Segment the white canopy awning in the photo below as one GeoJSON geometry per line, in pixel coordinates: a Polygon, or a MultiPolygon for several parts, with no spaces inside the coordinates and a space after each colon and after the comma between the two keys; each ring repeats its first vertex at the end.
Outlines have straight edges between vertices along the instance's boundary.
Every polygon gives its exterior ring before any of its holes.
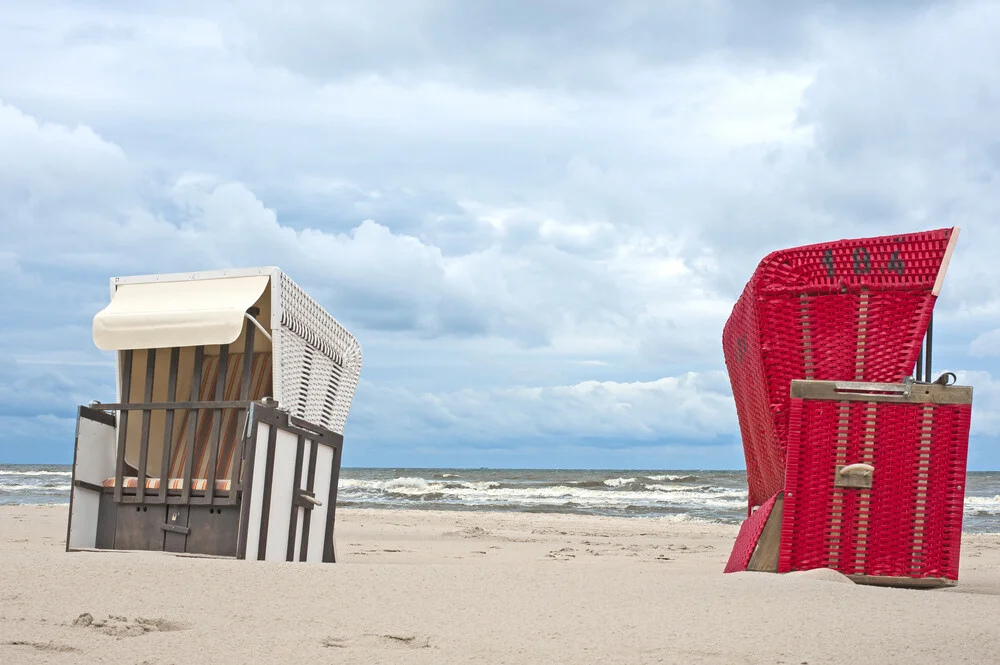
{"type": "Polygon", "coordinates": [[[124,284],[118,286],[110,304],[95,316],[93,323],[93,339],[99,349],[113,350],[177,347],[204,345],[230,344],[241,335],[246,311],[257,302],[268,284],[269,277],[265,275],[211,279],[124,284]]]}

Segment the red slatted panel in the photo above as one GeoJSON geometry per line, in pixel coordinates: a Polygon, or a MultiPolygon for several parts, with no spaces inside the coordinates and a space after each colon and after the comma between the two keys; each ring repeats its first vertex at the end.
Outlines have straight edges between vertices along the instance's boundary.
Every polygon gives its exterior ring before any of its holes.
{"type": "Polygon", "coordinates": [[[792,399],[779,572],[826,567],[848,574],[916,578],[932,577],[957,580],[958,572],[971,406],[827,401],[792,399]],[[866,461],[875,467],[871,490],[834,488],[835,465],[866,461]],[[838,436],[838,424],[848,422],[847,434],[838,436]],[[865,427],[873,424],[876,432],[865,437],[865,427]]]}

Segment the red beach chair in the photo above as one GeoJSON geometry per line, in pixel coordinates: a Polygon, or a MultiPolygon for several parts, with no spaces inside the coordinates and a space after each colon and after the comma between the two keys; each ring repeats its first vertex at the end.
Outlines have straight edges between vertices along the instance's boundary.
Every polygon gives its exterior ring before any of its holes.
{"type": "Polygon", "coordinates": [[[748,514],[726,570],[790,570],[829,566],[862,581],[911,583],[916,578],[936,582],[957,580],[957,544],[960,533],[971,389],[966,387],[902,383],[915,369],[920,374],[922,339],[928,335],[926,379],[930,379],[930,326],[932,313],[958,233],[956,228],[921,233],[839,241],[773,252],[761,262],[724,327],[723,345],[745,447],[749,492],[748,514]],[[882,552],[884,538],[897,538],[909,532],[911,560],[900,551],[882,552]],[[944,545],[938,551],[927,545],[927,536],[944,545]],[[855,551],[853,558],[840,556],[846,548],[855,551]],[[927,506],[909,514],[912,505],[927,506]],[[918,423],[917,429],[898,425],[918,423]]]}

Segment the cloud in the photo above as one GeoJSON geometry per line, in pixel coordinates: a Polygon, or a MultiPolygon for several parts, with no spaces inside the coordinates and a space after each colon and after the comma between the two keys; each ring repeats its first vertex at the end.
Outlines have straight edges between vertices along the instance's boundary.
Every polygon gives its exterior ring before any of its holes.
{"type": "MultiPolygon", "coordinates": [[[[157,9],[108,3],[24,5],[11,9],[0,32],[0,53],[19,66],[0,69],[0,278],[0,307],[12,323],[0,326],[1,389],[26,413],[65,415],[79,399],[103,398],[114,382],[89,336],[90,317],[106,303],[111,275],[277,264],[363,339],[367,365],[348,428],[367,444],[362,458],[388,464],[422,436],[469,460],[463,440],[487,456],[518,449],[520,462],[574,454],[606,466],[625,455],[663,462],[660,451],[702,448],[707,460],[738,440],[721,358],[720,329],[759,258],[776,248],[840,238],[961,225],[964,229],[936,312],[934,365],[996,375],[994,336],[1000,328],[1000,290],[995,279],[1000,131],[991,111],[999,97],[996,5],[987,2],[681,3],[666,10],[653,3],[483,6],[442,0],[400,0],[389,5],[238,2],[218,5],[181,1],[157,9]]],[[[32,435],[66,439],[63,420],[32,420],[32,435]]],[[[973,446],[998,436],[987,426],[973,446]]]]}
{"type": "Polygon", "coordinates": [[[315,3],[297,0],[278,5],[252,0],[239,5],[245,21],[234,31],[259,63],[277,64],[328,82],[374,75],[401,80],[420,78],[455,80],[470,86],[512,86],[573,87],[603,91],[620,86],[635,71],[690,64],[712,57],[726,57],[752,67],[809,54],[817,22],[833,18],[889,22],[930,3],[882,3],[877,7],[857,2],[839,3],[835,12],[808,2],[681,2],[668,5],[628,0],[613,5],[596,1],[539,3],[516,1],[493,6],[449,0],[400,0],[373,6],[357,0],[319,8],[315,3]]]}
{"type": "Polygon", "coordinates": [[[735,413],[726,378],[720,371],[701,375],[694,373],[648,381],[585,381],[574,384],[539,387],[525,386],[485,389],[468,388],[444,393],[423,393],[382,385],[368,385],[361,389],[367,393],[369,407],[360,409],[353,427],[362,432],[362,439],[390,440],[393,445],[410,445],[431,438],[475,446],[492,445],[499,441],[537,442],[554,436],[573,441],[593,440],[615,448],[638,442],[655,445],[679,441],[712,441],[721,436],[735,434],[735,413]],[[395,414],[393,422],[386,422],[381,414],[388,408],[395,414]]]}

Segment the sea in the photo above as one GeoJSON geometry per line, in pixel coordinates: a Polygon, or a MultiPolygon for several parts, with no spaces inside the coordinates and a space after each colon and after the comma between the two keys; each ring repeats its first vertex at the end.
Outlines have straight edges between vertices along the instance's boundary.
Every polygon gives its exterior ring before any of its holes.
{"type": "MultiPolygon", "coordinates": [[[[426,468],[342,468],[338,494],[338,506],[424,510],[484,511],[597,515],[650,519],[739,524],[746,515],[747,487],[745,471],[685,470],[430,469],[426,468]]],[[[67,465],[0,465],[0,505],[64,505],[69,503],[71,468],[67,465]]],[[[1000,533],[1000,472],[969,472],[966,485],[963,531],[970,533],[1000,533]]]]}

